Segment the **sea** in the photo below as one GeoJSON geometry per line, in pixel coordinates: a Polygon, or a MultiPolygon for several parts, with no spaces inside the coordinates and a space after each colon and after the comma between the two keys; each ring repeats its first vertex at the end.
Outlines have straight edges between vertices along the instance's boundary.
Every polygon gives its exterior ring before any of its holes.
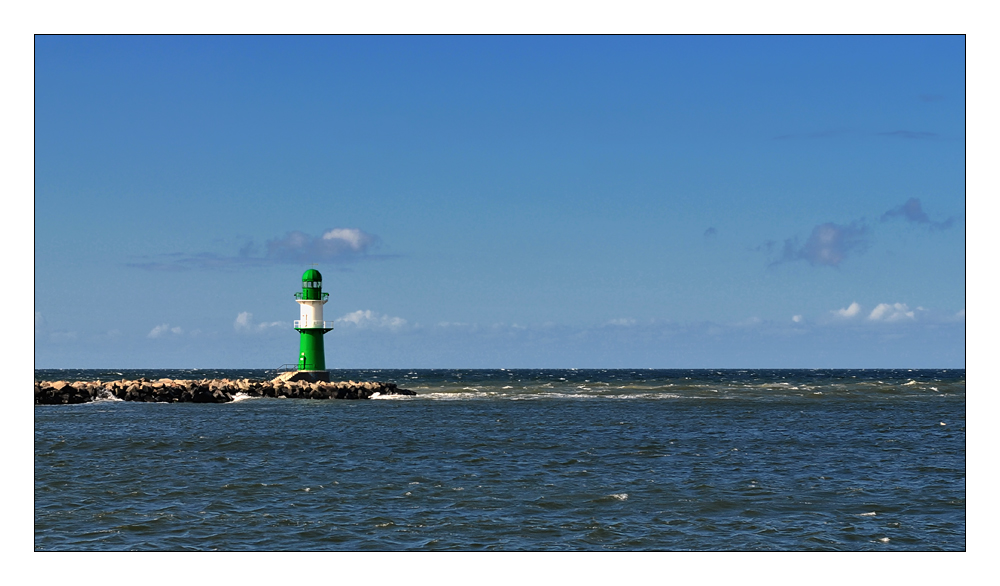
{"type": "MultiPolygon", "coordinates": [[[[140,403],[107,400],[75,405],[34,406],[34,549],[42,551],[964,551],[966,547],[966,370],[601,370],[493,370],[332,370],[332,380],[393,382],[418,394],[356,401],[245,398],[226,404],[140,403]]],[[[35,380],[73,380],[247,378],[266,381],[279,374],[273,370],[65,370],[35,370],[35,380]]]]}

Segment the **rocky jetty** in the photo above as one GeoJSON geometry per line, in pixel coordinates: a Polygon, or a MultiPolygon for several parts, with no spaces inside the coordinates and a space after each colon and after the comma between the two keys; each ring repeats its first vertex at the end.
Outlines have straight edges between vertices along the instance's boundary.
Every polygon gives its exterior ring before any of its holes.
{"type": "Polygon", "coordinates": [[[304,380],[292,380],[293,376],[286,374],[269,381],[260,381],[248,379],[211,379],[189,380],[161,379],[155,381],[143,378],[137,380],[91,381],[38,381],[34,382],[35,404],[73,404],[101,400],[116,400],[147,402],[164,402],[225,403],[244,397],[261,397],[307,399],[368,399],[377,395],[416,395],[413,391],[399,388],[393,383],[348,381],[344,382],[312,382],[304,380]]]}

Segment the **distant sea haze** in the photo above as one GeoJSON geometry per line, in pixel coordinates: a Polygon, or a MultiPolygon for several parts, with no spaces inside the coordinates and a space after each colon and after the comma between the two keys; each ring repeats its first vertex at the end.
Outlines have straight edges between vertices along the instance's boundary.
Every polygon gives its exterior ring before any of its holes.
{"type": "MultiPolygon", "coordinates": [[[[965,370],[332,370],[332,380],[393,382],[418,394],[360,401],[256,398],[221,404],[141,403],[105,400],[76,405],[39,405],[34,408],[35,550],[539,550],[734,550],[965,551],[965,370]]],[[[273,378],[270,370],[35,370],[35,380],[273,378]]]]}

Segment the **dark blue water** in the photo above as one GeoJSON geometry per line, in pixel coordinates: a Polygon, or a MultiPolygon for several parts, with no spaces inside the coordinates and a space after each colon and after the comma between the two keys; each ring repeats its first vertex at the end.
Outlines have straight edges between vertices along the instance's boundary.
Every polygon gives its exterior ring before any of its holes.
{"type": "MultiPolygon", "coordinates": [[[[332,371],[335,379],[388,381],[416,391],[419,396],[363,401],[250,399],[224,404],[102,402],[35,407],[35,548],[39,550],[965,550],[965,370],[729,370],[524,370],[332,371]]],[[[52,371],[36,371],[36,380],[106,380],[126,378],[271,378],[274,371],[52,371]]]]}

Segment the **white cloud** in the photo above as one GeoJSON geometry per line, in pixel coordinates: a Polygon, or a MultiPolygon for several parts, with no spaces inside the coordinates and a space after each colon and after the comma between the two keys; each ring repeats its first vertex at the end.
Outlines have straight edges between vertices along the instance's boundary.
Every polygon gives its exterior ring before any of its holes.
{"type": "Polygon", "coordinates": [[[230,267],[251,267],[290,263],[299,265],[306,263],[328,262],[332,263],[351,262],[374,257],[368,254],[381,243],[379,237],[356,228],[336,228],[325,231],[321,236],[314,236],[298,231],[291,231],[280,237],[267,240],[263,249],[251,240],[241,247],[237,254],[230,256],[207,252],[191,254],[175,253],[137,257],[143,262],[127,263],[131,267],[160,271],[179,271],[193,269],[214,269],[230,267]]]}
{"type": "Polygon", "coordinates": [[[36,311],[34,313],[34,331],[37,333],[44,329],[46,324],[46,320],[40,312],[36,311]]]}
{"type": "Polygon", "coordinates": [[[323,261],[327,262],[356,259],[368,253],[379,241],[378,237],[355,228],[335,228],[327,231],[320,237],[313,237],[298,231],[289,232],[282,238],[270,240],[266,243],[267,257],[278,262],[290,262],[297,263],[323,261]]]}
{"type": "Polygon", "coordinates": [[[800,260],[804,260],[815,266],[828,266],[837,267],[848,255],[853,254],[855,250],[862,251],[868,246],[870,238],[870,231],[864,223],[854,222],[848,225],[840,225],[829,222],[814,227],[812,232],[806,243],[800,246],[797,238],[786,239],[784,245],[781,258],[773,264],[800,260]]]}
{"type": "Polygon", "coordinates": [[[403,318],[390,316],[374,312],[370,310],[359,310],[347,314],[335,320],[339,324],[349,324],[362,329],[377,329],[382,328],[396,330],[406,325],[407,321],[403,318]]]}
{"type": "Polygon", "coordinates": [[[626,326],[631,326],[636,324],[636,320],[629,318],[621,318],[619,319],[613,319],[608,322],[609,325],[626,326]]]}
{"type": "Polygon", "coordinates": [[[802,321],[803,317],[802,315],[795,315],[792,317],[792,321],[796,323],[800,323],[802,321]]]}
{"type": "Polygon", "coordinates": [[[172,333],[176,335],[180,335],[184,332],[180,326],[171,327],[166,322],[153,328],[148,335],[149,338],[158,338],[168,333],[172,333]]]}
{"type": "Polygon", "coordinates": [[[271,328],[283,326],[290,326],[290,324],[281,321],[267,322],[255,324],[253,320],[253,314],[250,312],[240,312],[237,316],[234,322],[234,329],[238,332],[260,332],[271,328]]]}
{"type": "Polygon", "coordinates": [[[238,315],[234,323],[234,327],[237,331],[244,330],[248,330],[250,327],[250,323],[252,319],[252,314],[249,312],[242,312],[238,314],[238,315]]]}
{"type": "Polygon", "coordinates": [[[840,309],[835,311],[834,313],[841,317],[846,318],[850,318],[855,316],[859,314],[861,307],[857,302],[853,302],[846,308],[840,309]]]}
{"type": "Polygon", "coordinates": [[[915,319],[914,311],[911,311],[906,304],[898,303],[892,304],[882,303],[875,307],[868,317],[869,320],[878,321],[893,322],[903,320],[911,320],[915,319]]]}
{"type": "Polygon", "coordinates": [[[955,317],[960,320],[965,320],[966,315],[966,311],[963,307],[963,309],[956,313],[955,317]]]}
{"type": "Polygon", "coordinates": [[[347,243],[352,250],[358,252],[363,251],[374,242],[374,237],[358,229],[336,228],[323,233],[322,240],[341,240],[347,243]]]}

